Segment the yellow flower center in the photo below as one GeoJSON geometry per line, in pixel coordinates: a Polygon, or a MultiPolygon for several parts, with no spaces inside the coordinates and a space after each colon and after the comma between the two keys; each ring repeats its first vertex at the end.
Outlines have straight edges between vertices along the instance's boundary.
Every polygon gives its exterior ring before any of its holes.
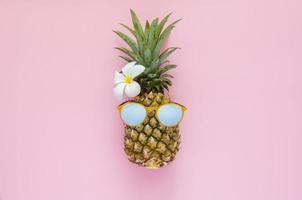
{"type": "Polygon", "coordinates": [[[124,81],[126,84],[130,84],[133,80],[131,76],[130,75],[126,75],[124,79],[124,81]]]}

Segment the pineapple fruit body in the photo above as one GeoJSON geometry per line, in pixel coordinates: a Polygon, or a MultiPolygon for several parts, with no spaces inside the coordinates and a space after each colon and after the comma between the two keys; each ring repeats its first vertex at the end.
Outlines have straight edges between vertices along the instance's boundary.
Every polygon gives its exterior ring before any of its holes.
{"type": "MultiPolygon", "coordinates": [[[[142,124],[132,127],[125,124],[124,149],[130,161],[139,165],[149,168],[158,168],[164,166],[173,161],[179,148],[180,142],[180,137],[178,125],[173,127],[168,127],[160,123],[156,117],[156,110],[152,110],[147,112],[146,118],[142,124]]],[[[136,102],[142,104],[147,107],[152,106],[159,106],[166,103],[170,103],[170,99],[162,93],[151,92],[149,93],[144,93],[138,96],[130,101],[136,102]]]]}
{"type": "MultiPolygon", "coordinates": [[[[169,87],[172,86],[172,80],[173,76],[169,74],[169,70],[176,68],[177,65],[171,64],[168,59],[171,54],[179,48],[177,47],[170,47],[163,50],[162,46],[176,25],[181,20],[177,20],[169,24],[167,22],[171,14],[169,14],[162,19],[156,18],[151,21],[147,20],[144,27],[140,22],[135,12],[130,10],[133,27],[122,24],[121,25],[130,32],[132,36],[129,36],[120,31],[114,31],[128,46],[128,48],[120,47],[116,47],[123,55],[120,57],[129,63],[134,62],[145,67],[145,71],[133,79],[141,86],[141,92],[138,96],[134,97],[131,101],[142,104],[147,107],[152,106],[158,106],[170,102],[170,99],[164,95],[164,91],[168,91],[169,87]]],[[[180,139],[179,129],[178,125],[173,127],[168,127],[160,123],[156,117],[156,110],[147,110],[147,115],[145,120],[142,124],[135,126],[131,126],[125,125],[124,148],[129,160],[135,163],[148,168],[159,168],[169,163],[174,160],[176,154],[179,149],[180,139]]],[[[124,82],[129,84],[129,80],[124,82]]]]}

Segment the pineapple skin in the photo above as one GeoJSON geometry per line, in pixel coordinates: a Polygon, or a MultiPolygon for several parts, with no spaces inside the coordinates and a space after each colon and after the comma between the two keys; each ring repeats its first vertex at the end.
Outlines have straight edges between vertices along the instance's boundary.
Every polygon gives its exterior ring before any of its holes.
{"type": "MultiPolygon", "coordinates": [[[[178,125],[173,127],[168,127],[160,123],[156,117],[156,110],[152,110],[147,112],[147,116],[145,120],[142,124],[132,127],[125,124],[124,146],[124,150],[127,155],[128,159],[132,162],[150,169],[156,169],[164,166],[174,160],[177,153],[179,149],[180,141],[180,136],[179,129],[178,125]]],[[[140,103],[147,107],[150,106],[159,106],[166,103],[170,103],[170,98],[159,92],[151,92],[147,93],[143,93],[130,101],[140,103]]]]}

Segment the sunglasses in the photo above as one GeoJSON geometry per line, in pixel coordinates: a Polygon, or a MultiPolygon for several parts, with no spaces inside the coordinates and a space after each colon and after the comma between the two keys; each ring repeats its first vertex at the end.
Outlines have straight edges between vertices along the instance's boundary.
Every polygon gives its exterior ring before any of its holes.
{"type": "Polygon", "coordinates": [[[126,102],[121,104],[117,107],[120,112],[121,117],[124,123],[128,125],[129,126],[135,126],[143,123],[147,117],[147,113],[151,111],[156,111],[156,117],[160,123],[161,123],[166,126],[170,127],[177,126],[183,118],[184,112],[186,109],[184,106],[177,103],[171,103],[163,104],[159,106],[151,106],[147,107],[142,104],[134,102],[126,102]]]}

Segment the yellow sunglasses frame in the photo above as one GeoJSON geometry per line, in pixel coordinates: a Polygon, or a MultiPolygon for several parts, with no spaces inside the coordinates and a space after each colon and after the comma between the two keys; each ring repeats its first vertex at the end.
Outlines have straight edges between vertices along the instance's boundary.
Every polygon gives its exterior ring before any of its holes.
{"type": "Polygon", "coordinates": [[[146,115],[142,123],[135,125],[132,126],[127,124],[128,126],[133,127],[141,124],[146,120],[147,116],[147,112],[155,110],[156,112],[156,117],[158,121],[162,124],[167,127],[174,127],[178,125],[182,121],[184,114],[184,113],[187,109],[186,107],[178,103],[172,102],[166,103],[159,106],[144,106],[143,104],[135,102],[127,101],[128,102],[124,102],[117,106],[117,108],[121,115],[121,111],[123,107],[124,106],[128,104],[137,104],[144,107],[145,111],[146,111],[146,115]],[[158,110],[163,106],[170,105],[168,104],[173,104],[178,106],[180,107],[182,111],[182,115],[181,118],[177,124],[172,126],[168,126],[160,122],[158,115],[158,110]]]}

